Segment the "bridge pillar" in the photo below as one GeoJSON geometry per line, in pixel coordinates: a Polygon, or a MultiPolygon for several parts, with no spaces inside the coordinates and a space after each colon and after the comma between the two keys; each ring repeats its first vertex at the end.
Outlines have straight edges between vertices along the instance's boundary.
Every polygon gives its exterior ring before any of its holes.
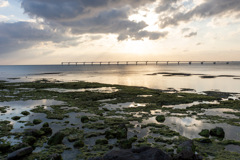
{"type": "Polygon", "coordinates": [[[128,65],[128,61],[127,60],[126,65],[128,65]]]}
{"type": "Polygon", "coordinates": [[[68,65],[70,65],[70,62],[68,62],[68,65]]]}
{"type": "Polygon", "coordinates": [[[93,66],[93,62],[91,62],[92,67],[93,66]]]}
{"type": "Polygon", "coordinates": [[[146,61],[146,65],[148,65],[148,61],[146,61]]]}
{"type": "Polygon", "coordinates": [[[119,65],[119,62],[117,62],[117,65],[119,65]]]}
{"type": "Polygon", "coordinates": [[[156,65],[158,65],[158,61],[156,61],[156,65]]]}
{"type": "Polygon", "coordinates": [[[110,65],[110,62],[108,62],[108,65],[110,65]]]}
{"type": "Polygon", "coordinates": [[[138,61],[136,61],[136,65],[138,65],[138,61]]]}
{"type": "Polygon", "coordinates": [[[193,64],[191,63],[193,62],[189,62],[189,65],[193,64]]]}
{"type": "Polygon", "coordinates": [[[203,63],[205,62],[201,62],[201,65],[205,64],[203,63]]]}
{"type": "Polygon", "coordinates": [[[76,67],[78,63],[79,62],[76,62],[76,67]]]}
{"type": "Polygon", "coordinates": [[[167,62],[167,66],[169,64],[168,60],[167,62]]]}
{"type": "Polygon", "coordinates": [[[100,67],[102,63],[103,62],[100,62],[100,67]]]}
{"type": "Polygon", "coordinates": [[[178,62],[178,66],[180,64],[179,60],[178,62]]]}

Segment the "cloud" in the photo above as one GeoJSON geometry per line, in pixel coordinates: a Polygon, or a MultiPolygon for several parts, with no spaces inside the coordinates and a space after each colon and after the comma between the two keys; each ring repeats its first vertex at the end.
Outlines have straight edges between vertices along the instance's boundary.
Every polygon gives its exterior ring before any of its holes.
{"type": "Polygon", "coordinates": [[[224,16],[222,15],[228,16],[233,14],[237,14],[236,15],[240,13],[240,0],[208,0],[198,5],[192,9],[186,12],[181,11],[179,10],[177,11],[171,16],[160,17],[160,27],[164,28],[171,25],[179,25],[180,22],[188,22],[195,18],[207,18],[215,16],[224,16]]]}
{"type": "Polygon", "coordinates": [[[0,9],[1,7],[5,7],[9,6],[9,2],[5,0],[0,0],[0,9]]]}
{"type": "Polygon", "coordinates": [[[25,12],[31,16],[43,18],[47,23],[56,27],[62,27],[70,30],[72,34],[76,35],[87,34],[114,34],[118,35],[118,40],[124,40],[129,38],[138,40],[140,39],[147,38],[153,40],[163,37],[165,37],[166,33],[145,31],[144,30],[147,26],[146,22],[141,21],[139,22],[131,21],[127,18],[134,12],[132,11],[137,8],[146,4],[155,2],[155,0],[90,0],[73,0],[69,1],[61,0],[23,0],[22,5],[25,12]]]}
{"type": "Polygon", "coordinates": [[[60,44],[65,41],[69,41],[69,43],[75,40],[76,39],[66,36],[65,36],[64,32],[49,28],[47,26],[43,26],[46,28],[39,27],[39,24],[31,22],[18,22],[14,23],[0,23],[0,50],[1,50],[0,54],[5,54],[11,52],[17,51],[21,49],[26,49],[32,46],[34,46],[40,43],[41,42],[50,42],[58,44],[60,44]]]}
{"type": "Polygon", "coordinates": [[[197,34],[197,32],[191,32],[189,33],[183,37],[188,38],[198,35],[197,34]]]}

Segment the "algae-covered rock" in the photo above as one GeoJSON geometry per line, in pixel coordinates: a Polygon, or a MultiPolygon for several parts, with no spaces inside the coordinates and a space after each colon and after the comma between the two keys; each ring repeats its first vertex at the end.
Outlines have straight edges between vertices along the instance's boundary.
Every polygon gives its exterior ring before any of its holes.
{"type": "Polygon", "coordinates": [[[32,136],[27,136],[23,138],[23,142],[24,142],[30,145],[31,146],[37,141],[36,137],[32,136]]]}
{"type": "Polygon", "coordinates": [[[75,142],[74,145],[75,148],[80,148],[84,147],[84,142],[81,140],[79,140],[75,142]]]}
{"type": "Polygon", "coordinates": [[[124,149],[128,149],[132,148],[132,143],[133,143],[137,141],[137,136],[135,136],[129,139],[125,140],[123,140],[119,141],[119,144],[120,148],[124,149]]]}
{"type": "Polygon", "coordinates": [[[222,129],[224,128],[218,127],[215,128],[210,130],[210,134],[211,136],[215,136],[220,138],[224,138],[225,134],[224,130],[222,129]]]}
{"type": "Polygon", "coordinates": [[[198,134],[204,137],[209,137],[209,130],[208,129],[204,129],[198,134]]]}
{"type": "Polygon", "coordinates": [[[193,139],[196,141],[202,143],[212,143],[212,141],[208,138],[196,138],[198,139],[193,139]]]}
{"type": "Polygon", "coordinates": [[[100,144],[98,145],[103,145],[108,144],[108,140],[106,139],[100,139],[96,140],[95,144],[97,145],[100,144]]]}
{"type": "Polygon", "coordinates": [[[23,111],[20,113],[26,116],[30,114],[31,113],[27,111],[23,111]]]}
{"type": "Polygon", "coordinates": [[[43,127],[39,130],[44,132],[44,135],[51,135],[52,133],[52,129],[49,127],[43,127]]]}
{"type": "Polygon", "coordinates": [[[157,117],[156,115],[156,120],[159,122],[164,122],[165,120],[165,119],[164,115],[158,115],[157,117]]]}
{"type": "Polygon", "coordinates": [[[10,119],[14,120],[18,120],[22,117],[18,116],[15,116],[10,119]]]}
{"type": "Polygon", "coordinates": [[[33,136],[37,138],[42,137],[40,136],[44,135],[44,132],[36,129],[25,129],[24,131],[24,135],[27,136],[33,136]]]}
{"type": "Polygon", "coordinates": [[[81,122],[84,123],[85,123],[89,122],[89,118],[86,116],[82,116],[81,118],[81,122]]]}
{"type": "Polygon", "coordinates": [[[177,149],[178,155],[176,157],[177,159],[190,160],[194,160],[195,158],[195,147],[192,140],[187,140],[189,141],[186,141],[179,145],[177,149]]]}
{"type": "Polygon", "coordinates": [[[34,119],[33,122],[33,124],[37,125],[38,124],[42,123],[42,120],[38,119],[34,119]]]}
{"type": "Polygon", "coordinates": [[[23,158],[23,157],[28,155],[32,153],[33,149],[32,147],[24,147],[26,148],[22,148],[11,153],[7,156],[7,160],[17,160],[23,158]]]}
{"type": "Polygon", "coordinates": [[[44,127],[49,127],[49,123],[47,122],[46,122],[41,126],[44,127]]]}
{"type": "Polygon", "coordinates": [[[58,132],[56,133],[49,139],[48,144],[49,145],[53,145],[62,144],[62,141],[65,136],[62,132],[58,132]]]}

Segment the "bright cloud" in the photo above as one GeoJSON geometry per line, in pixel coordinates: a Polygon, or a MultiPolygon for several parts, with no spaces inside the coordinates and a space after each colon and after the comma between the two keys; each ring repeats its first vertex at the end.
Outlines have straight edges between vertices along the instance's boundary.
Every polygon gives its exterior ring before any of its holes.
{"type": "Polygon", "coordinates": [[[5,7],[9,6],[9,5],[8,1],[4,0],[0,0],[0,9],[1,7],[5,7]]]}

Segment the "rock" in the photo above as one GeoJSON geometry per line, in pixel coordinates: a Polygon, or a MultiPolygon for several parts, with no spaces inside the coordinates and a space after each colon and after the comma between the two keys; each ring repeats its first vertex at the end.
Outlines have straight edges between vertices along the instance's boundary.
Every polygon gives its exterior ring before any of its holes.
{"type": "Polygon", "coordinates": [[[65,136],[62,132],[58,132],[56,133],[49,139],[48,144],[49,145],[53,145],[62,144],[62,141],[65,136]]]}
{"type": "Polygon", "coordinates": [[[59,154],[55,153],[49,156],[48,157],[49,160],[62,160],[62,156],[59,154]]]}
{"type": "Polygon", "coordinates": [[[44,135],[51,135],[52,133],[52,129],[49,127],[43,127],[39,130],[44,132],[44,135]]]}
{"type": "Polygon", "coordinates": [[[85,123],[89,122],[89,118],[86,116],[82,116],[81,118],[81,122],[84,123],[85,123]]]}
{"type": "Polygon", "coordinates": [[[79,135],[77,134],[72,134],[68,136],[68,140],[69,142],[73,142],[79,140],[79,135]]]}
{"type": "Polygon", "coordinates": [[[209,130],[207,129],[202,129],[202,131],[198,134],[201,136],[205,137],[209,137],[209,130]]]}
{"type": "Polygon", "coordinates": [[[215,128],[210,130],[210,134],[211,136],[215,136],[220,138],[224,138],[225,134],[224,130],[222,129],[224,128],[218,127],[215,128]]]}
{"type": "Polygon", "coordinates": [[[84,142],[81,140],[79,140],[75,142],[74,145],[75,148],[80,148],[84,147],[84,142]]]}
{"type": "Polygon", "coordinates": [[[35,129],[25,129],[24,134],[26,136],[33,136],[37,138],[41,137],[44,133],[45,132],[35,129]]]}
{"type": "Polygon", "coordinates": [[[199,138],[197,139],[193,139],[196,141],[202,143],[212,143],[212,141],[208,138],[199,138]]]}
{"type": "Polygon", "coordinates": [[[108,140],[106,139],[99,139],[94,142],[96,143],[94,144],[99,145],[97,144],[102,145],[108,144],[108,140]]]}
{"type": "Polygon", "coordinates": [[[0,144],[0,152],[5,153],[7,153],[11,146],[9,143],[2,143],[4,144],[0,144]]]}
{"type": "Polygon", "coordinates": [[[129,139],[125,140],[123,140],[119,141],[119,144],[120,148],[124,149],[128,149],[132,148],[132,143],[133,143],[137,141],[137,136],[135,136],[129,139]]]}
{"type": "Polygon", "coordinates": [[[33,136],[27,136],[23,138],[23,142],[24,142],[30,145],[31,146],[38,140],[33,136]]]}
{"type": "Polygon", "coordinates": [[[45,122],[42,127],[49,127],[49,123],[47,122],[45,122]]]}
{"type": "Polygon", "coordinates": [[[127,138],[127,134],[128,130],[125,124],[121,124],[116,128],[115,128],[105,131],[105,137],[108,139],[115,139],[113,138],[122,139],[127,138]]]}
{"type": "Polygon", "coordinates": [[[18,116],[15,116],[10,119],[14,120],[18,120],[22,117],[18,116]]]}
{"type": "Polygon", "coordinates": [[[34,119],[33,121],[33,125],[34,123],[36,125],[41,123],[43,121],[39,119],[34,119]]]}
{"type": "Polygon", "coordinates": [[[165,120],[165,119],[164,115],[158,115],[156,118],[157,121],[160,122],[164,122],[165,120]]]}
{"type": "Polygon", "coordinates": [[[138,149],[129,149],[113,150],[109,152],[102,158],[95,158],[91,160],[171,160],[171,157],[167,154],[165,153],[161,150],[156,148],[146,147],[142,147],[138,149]]]}
{"type": "Polygon", "coordinates": [[[189,141],[186,141],[179,145],[177,149],[178,155],[177,154],[175,159],[186,160],[194,160],[196,159],[195,156],[196,158],[195,153],[195,147],[192,140],[187,140],[189,141]]]}
{"type": "Polygon", "coordinates": [[[30,114],[31,113],[27,111],[23,111],[20,113],[26,116],[30,114]]]}
{"type": "Polygon", "coordinates": [[[17,160],[23,157],[32,153],[33,149],[32,147],[24,147],[26,148],[22,148],[11,153],[7,156],[7,160],[17,160]]]}

